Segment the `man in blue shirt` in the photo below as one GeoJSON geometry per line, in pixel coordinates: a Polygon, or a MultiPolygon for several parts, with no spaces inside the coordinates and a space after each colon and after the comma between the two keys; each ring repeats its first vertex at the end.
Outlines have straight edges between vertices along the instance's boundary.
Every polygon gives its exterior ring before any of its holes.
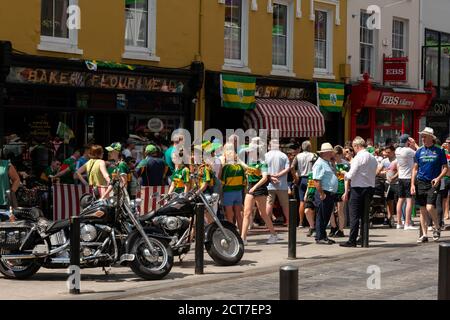
{"type": "Polygon", "coordinates": [[[445,152],[434,144],[436,137],[432,128],[426,128],[420,133],[423,144],[423,146],[417,150],[415,157],[415,163],[413,169],[411,181],[411,195],[416,195],[416,200],[420,207],[420,216],[422,233],[421,237],[416,241],[420,243],[428,242],[427,231],[429,215],[434,222],[433,236],[433,240],[437,241],[440,237],[440,224],[436,208],[436,202],[441,180],[447,173],[448,167],[445,152]]]}
{"type": "Polygon", "coordinates": [[[338,187],[338,180],[334,171],[331,166],[330,162],[334,154],[334,147],[329,143],[323,143],[319,152],[320,158],[315,163],[312,169],[313,177],[317,191],[315,195],[315,202],[317,210],[316,219],[316,244],[325,244],[330,245],[336,243],[327,237],[326,228],[328,224],[335,205],[336,195],[338,187]]]}
{"type": "Polygon", "coordinates": [[[167,171],[167,167],[162,159],[158,157],[158,149],[153,145],[148,145],[145,150],[146,158],[141,161],[136,168],[136,172],[138,177],[142,178],[142,186],[160,186],[164,185],[164,177],[167,171]]]}

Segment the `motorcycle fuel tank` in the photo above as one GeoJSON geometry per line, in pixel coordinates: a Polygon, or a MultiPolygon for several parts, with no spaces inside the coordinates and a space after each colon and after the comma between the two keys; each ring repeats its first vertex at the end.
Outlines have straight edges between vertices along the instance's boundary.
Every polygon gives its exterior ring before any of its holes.
{"type": "Polygon", "coordinates": [[[178,198],[171,201],[166,205],[157,210],[156,214],[154,215],[158,216],[162,215],[169,216],[173,215],[178,216],[182,215],[183,216],[191,216],[195,214],[194,206],[193,205],[188,199],[184,198],[178,198]]]}

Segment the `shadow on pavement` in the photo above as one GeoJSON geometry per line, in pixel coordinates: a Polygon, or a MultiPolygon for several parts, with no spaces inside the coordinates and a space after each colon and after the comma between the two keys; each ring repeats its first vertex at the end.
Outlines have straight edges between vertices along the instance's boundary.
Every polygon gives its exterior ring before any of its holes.
{"type": "Polygon", "coordinates": [[[369,243],[369,247],[378,248],[406,248],[417,247],[418,244],[416,243],[409,243],[399,244],[391,243],[379,244],[371,245],[372,242],[374,242],[374,241],[370,241],[369,243]]]}

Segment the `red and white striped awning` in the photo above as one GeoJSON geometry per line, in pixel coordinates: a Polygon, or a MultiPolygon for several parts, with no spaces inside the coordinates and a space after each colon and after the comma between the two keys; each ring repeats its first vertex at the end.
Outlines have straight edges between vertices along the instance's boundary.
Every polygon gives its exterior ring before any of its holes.
{"type": "Polygon", "coordinates": [[[324,135],[325,131],[324,118],[317,106],[307,101],[301,100],[260,99],[256,99],[256,109],[245,112],[244,123],[246,129],[252,128],[257,130],[264,129],[270,130],[275,129],[279,129],[279,137],[286,138],[299,137],[320,137],[324,135]]]}

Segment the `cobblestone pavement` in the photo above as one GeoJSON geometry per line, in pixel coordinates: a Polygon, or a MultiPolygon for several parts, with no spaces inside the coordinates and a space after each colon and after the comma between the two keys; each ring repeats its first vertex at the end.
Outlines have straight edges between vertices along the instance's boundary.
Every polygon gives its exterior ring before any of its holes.
{"type": "MultiPolygon", "coordinates": [[[[405,245],[387,252],[347,258],[331,261],[321,260],[311,263],[294,262],[290,264],[299,266],[299,300],[316,300],[320,299],[335,300],[437,300],[438,247],[435,243],[421,246],[415,246],[405,245]],[[367,273],[368,266],[379,266],[381,273],[380,289],[368,289],[367,280],[372,274],[367,273]]],[[[217,299],[224,300],[279,300],[279,273],[275,271],[244,278],[238,280],[226,280],[211,284],[205,284],[170,290],[164,293],[164,288],[158,292],[128,297],[130,299],[172,299],[205,300],[217,299]]]]}

